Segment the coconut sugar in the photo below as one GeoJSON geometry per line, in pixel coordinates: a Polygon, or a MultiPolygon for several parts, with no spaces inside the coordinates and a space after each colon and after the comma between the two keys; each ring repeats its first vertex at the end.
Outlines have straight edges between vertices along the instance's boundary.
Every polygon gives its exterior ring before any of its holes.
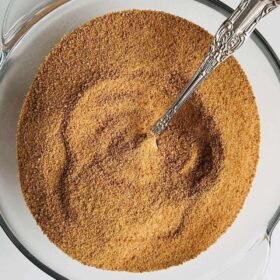
{"type": "Polygon", "coordinates": [[[98,17],[83,25],[64,37],[51,51],[41,66],[25,100],[18,125],[17,142],[18,162],[21,186],[26,202],[38,224],[51,241],[73,258],[87,265],[109,270],[140,272],[157,270],[180,264],[195,257],[216,241],[234,221],[244,202],[255,174],[258,157],[260,136],[259,119],[253,94],[246,76],[235,59],[231,57],[213,73],[176,115],[165,132],[157,140],[150,132],[151,127],[166,110],[191,78],[208,50],[212,37],[200,27],[181,18],[161,12],[145,11],[125,11],[98,17]]]}

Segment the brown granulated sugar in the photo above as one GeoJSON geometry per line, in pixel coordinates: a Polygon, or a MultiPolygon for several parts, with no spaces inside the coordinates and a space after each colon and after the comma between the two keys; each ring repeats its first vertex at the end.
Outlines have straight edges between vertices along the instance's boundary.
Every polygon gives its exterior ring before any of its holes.
{"type": "Polygon", "coordinates": [[[49,239],[70,256],[84,264],[104,269],[137,272],[157,270],[180,264],[195,257],[214,243],[233,222],[242,206],[255,174],[260,139],[258,113],[251,88],[244,73],[235,59],[231,58],[215,71],[203,84],[197,92],[172,121],[170,126],[164,134],[156,140],[149,132],[152,125],[162,115],[191,77],[206,53],[212,38],[206,31],[184,19],[161,12],[145,11],[127,11],[107,15],[93,19],[63,38],[51,51],[40,68],[26,98],[19,121],[17,139],[18,160],[21,186],[26,202],[37,222],[49,239]]]}

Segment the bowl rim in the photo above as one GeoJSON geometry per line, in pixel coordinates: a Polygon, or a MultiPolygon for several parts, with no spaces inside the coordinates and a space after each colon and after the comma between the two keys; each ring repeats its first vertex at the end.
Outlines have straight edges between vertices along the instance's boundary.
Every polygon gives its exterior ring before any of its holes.
{"type": "MultiPolygon", "coordinates": [[[[8,225],[4,218],[0,212],[0,226],[4,232],[10,240],[15,246],[27,259],[41,270],[51,277],[58,280],[71,280],[58,273],[42,262],[31,253],[18,239],[14,234],[8,225]]],[[[275,73],[280,81],[280,60],[275,51],[261,33],[257,30],[254,30],[252,38],[257,45],[261,46],[261,50],[270,62],[274,69],[275,73]]],[[[226,16],[229,16],[233,11],[233,9],[223,2],[219,0],[193,0],[200,3],[201,3],[214,9],[226,16]]],[[[280,218],[280,211],[277,211],[271,220],[266,231],[267,236],[271,236],[273,229],[280,218]]]]}

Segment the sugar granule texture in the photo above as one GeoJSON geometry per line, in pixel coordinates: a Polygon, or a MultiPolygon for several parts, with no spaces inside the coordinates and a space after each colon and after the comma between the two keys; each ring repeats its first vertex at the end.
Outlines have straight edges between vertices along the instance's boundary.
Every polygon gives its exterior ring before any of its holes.
{"type": "Polygon", "coordinates": [[[203,84],[172,121],[168,129],[160,138],[156,139],[149,132],[152,125],[163,114],[192,76],[209,48],[211,37],[206,31],[184,19],[160,12],[146,11],[126,11],[103,16],[90,21],[63,38],[51,51],[40,68],[25,100],[18,125],[17,142],[18,162],[21,186],[26,202],[37,222],[49,239],[70,256],[87,265],[109,270],[140,272],[157,270],[180,264],[195,257],[216,241],[234,221],[244,202],[255,174],[258,155],[260,136],[259,120],[252,90],[244,73],[235,59],[231,58],[218,68],[203,84]]]}

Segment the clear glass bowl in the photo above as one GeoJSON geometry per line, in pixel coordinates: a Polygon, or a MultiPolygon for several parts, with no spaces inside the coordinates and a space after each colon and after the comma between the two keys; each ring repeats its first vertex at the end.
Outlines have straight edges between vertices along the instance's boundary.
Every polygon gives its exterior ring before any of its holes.
{"type": "Polygon", "coordinates": [[[11,240],[20,251],[36,265],[55,279],[165,279],[259,279],[264,270],[269,250],[270,236],[279,216],[280,189],[279,179],[280,137],[280,62],[271,48],[257,31],[236,56],[246,73],[253,88],[259,110],[261,123],[261,143],[260,160],[255,180],[244,206],[235,222],[220,239],[206,251],[193,260],[178,266],[157,272],[141,273],[112,272],[100,270],[83,265],[69,257],[48,240],[36,224],[24,201],[17,176],[16,147],[16,126],[19,112],[25,95],[41,62],[56,42],[66,33],[92,18],[109,12],[130,9],[145,9],[160,10],[183,17],[201,26],[213,34],[232,9],[217,0],[116,0],[39,1],[26,1],[12,1],[7,11],[2,36],[2,50],[0,54],[0,212],[0,224],[11,240]]]}

